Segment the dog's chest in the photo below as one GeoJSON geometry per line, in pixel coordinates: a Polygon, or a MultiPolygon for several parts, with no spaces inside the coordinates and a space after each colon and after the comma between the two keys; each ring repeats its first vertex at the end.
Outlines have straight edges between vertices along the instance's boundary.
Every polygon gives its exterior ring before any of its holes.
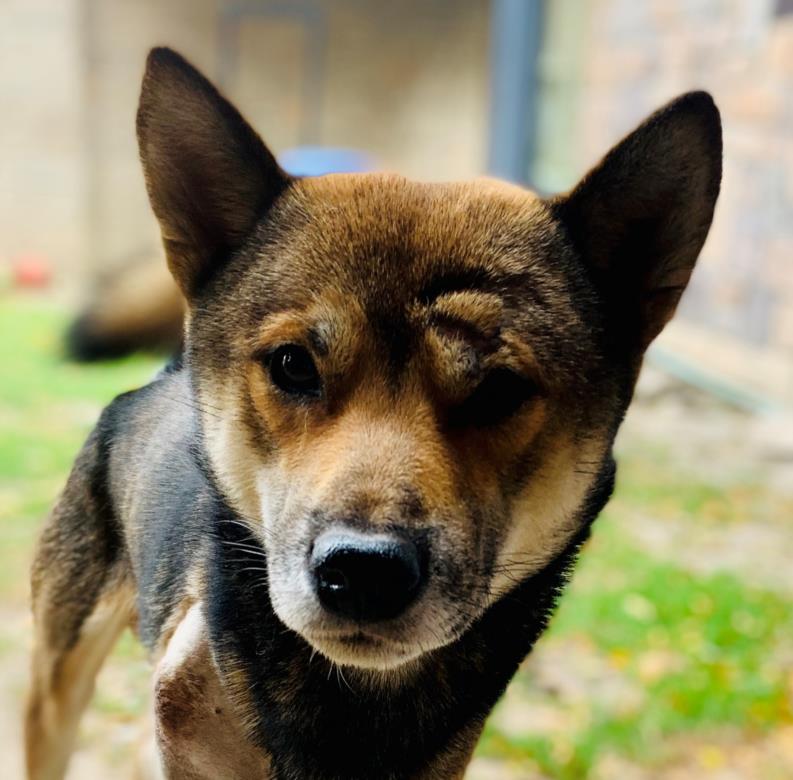
{"type": "Polygon", "coordinates": [[[225,694],[211,656],[204,619],[199,603],[190,608],[177,627],[156,670],[154,683],[156,735],[161,764],[166,777],[187,780],[214,780],[221,777],[230,780],[266,779],[272,777],[270,760],[264,751],[253,746],[245,736],[243,726],[225,694]]]}

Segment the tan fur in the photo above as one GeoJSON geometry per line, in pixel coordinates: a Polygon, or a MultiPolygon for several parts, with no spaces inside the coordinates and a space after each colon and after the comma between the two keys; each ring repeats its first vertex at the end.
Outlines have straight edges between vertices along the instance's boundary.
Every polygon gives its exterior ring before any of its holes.
{"type": "Polygon", "coordinates": [[[84,623],[76,643],[63,654],[54,654],[42,634],[48,629],[42,621],[37,621],[32,664],[32,686],[27,705],[25,743],[28,777],[32,780],[61,780],[74,744],[80,717],[92,696],[96,675],[120,634],[134,620],[133,591],[127,586],[119,586],[102,598],[84,623]]]}
{"type": "Polygon", "coordinates": [[[579,448],[562,438],[549,447],[550,455],[534,479],[522,490],[516,501],[514,512],[515,520],[500,548],[490,589],[490,600],[494,601],[512,589],[523,579],[538,571],[564,548],[576,531],[575,508],[580,506],[591,484],[591,464],[599,462],[603,455],[603,439],[593,436],[591,441],[579,448]]]}

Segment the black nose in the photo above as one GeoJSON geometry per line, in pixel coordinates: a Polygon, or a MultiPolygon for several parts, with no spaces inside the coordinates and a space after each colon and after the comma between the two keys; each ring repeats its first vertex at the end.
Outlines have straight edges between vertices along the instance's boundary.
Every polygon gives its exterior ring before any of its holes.
{"type": "Polygon", "coordinates": [[[361,622],[384,620],[398,616],[414,601],[419,592],[424,579],[423,568],[417,546],[410,541],[388,535],[369,535],[338,531],[327,531],[317,538],[312,549],[311,562],[315,590],[322,605],[332,613],[361,622]]]}

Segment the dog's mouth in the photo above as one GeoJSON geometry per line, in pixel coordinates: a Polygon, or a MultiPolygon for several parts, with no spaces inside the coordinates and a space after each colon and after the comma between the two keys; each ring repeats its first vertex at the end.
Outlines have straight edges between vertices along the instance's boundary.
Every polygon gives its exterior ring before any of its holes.
{"type": "Polygon", "coordinates": [[[276,588],[273,606],[281,620],[308,643],[312,649],[334,664],[372,670],[393,670],[411,663],[456,640],[469,626],[473,618],[467,615],[462,620],[452,604],[432,585],[423,596],[405,613],[390,619],[374,621],[363,621],[330,613],[318,602],[314,594],[303,592],[299,594],[291,589],[279,593],[276,588]]]}
{"type": "Polygon", "coordinates": [[[365,647],[381,647],[387,641],[382,638],[365,633],[364,631],[359,630],[349,634],[342,634],[335,637],[325,637],[325,640],[336,641],[340,643],[354,648],[365,647]]]}

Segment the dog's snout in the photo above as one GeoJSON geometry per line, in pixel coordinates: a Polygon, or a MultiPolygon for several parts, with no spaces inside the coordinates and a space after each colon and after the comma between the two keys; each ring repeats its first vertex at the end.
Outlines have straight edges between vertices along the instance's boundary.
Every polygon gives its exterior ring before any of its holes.
{"type": "Polygon", "coordinates": [[[371,622],[393,618],[405,611],[418,595],[425,577],[424,568],[417,546],[411,541],[393,536],[356,534],[337,531],[327,531],[316,538],[310,558],[315,590],[323,607],[334,614],[361,622],[371,622]]]}

